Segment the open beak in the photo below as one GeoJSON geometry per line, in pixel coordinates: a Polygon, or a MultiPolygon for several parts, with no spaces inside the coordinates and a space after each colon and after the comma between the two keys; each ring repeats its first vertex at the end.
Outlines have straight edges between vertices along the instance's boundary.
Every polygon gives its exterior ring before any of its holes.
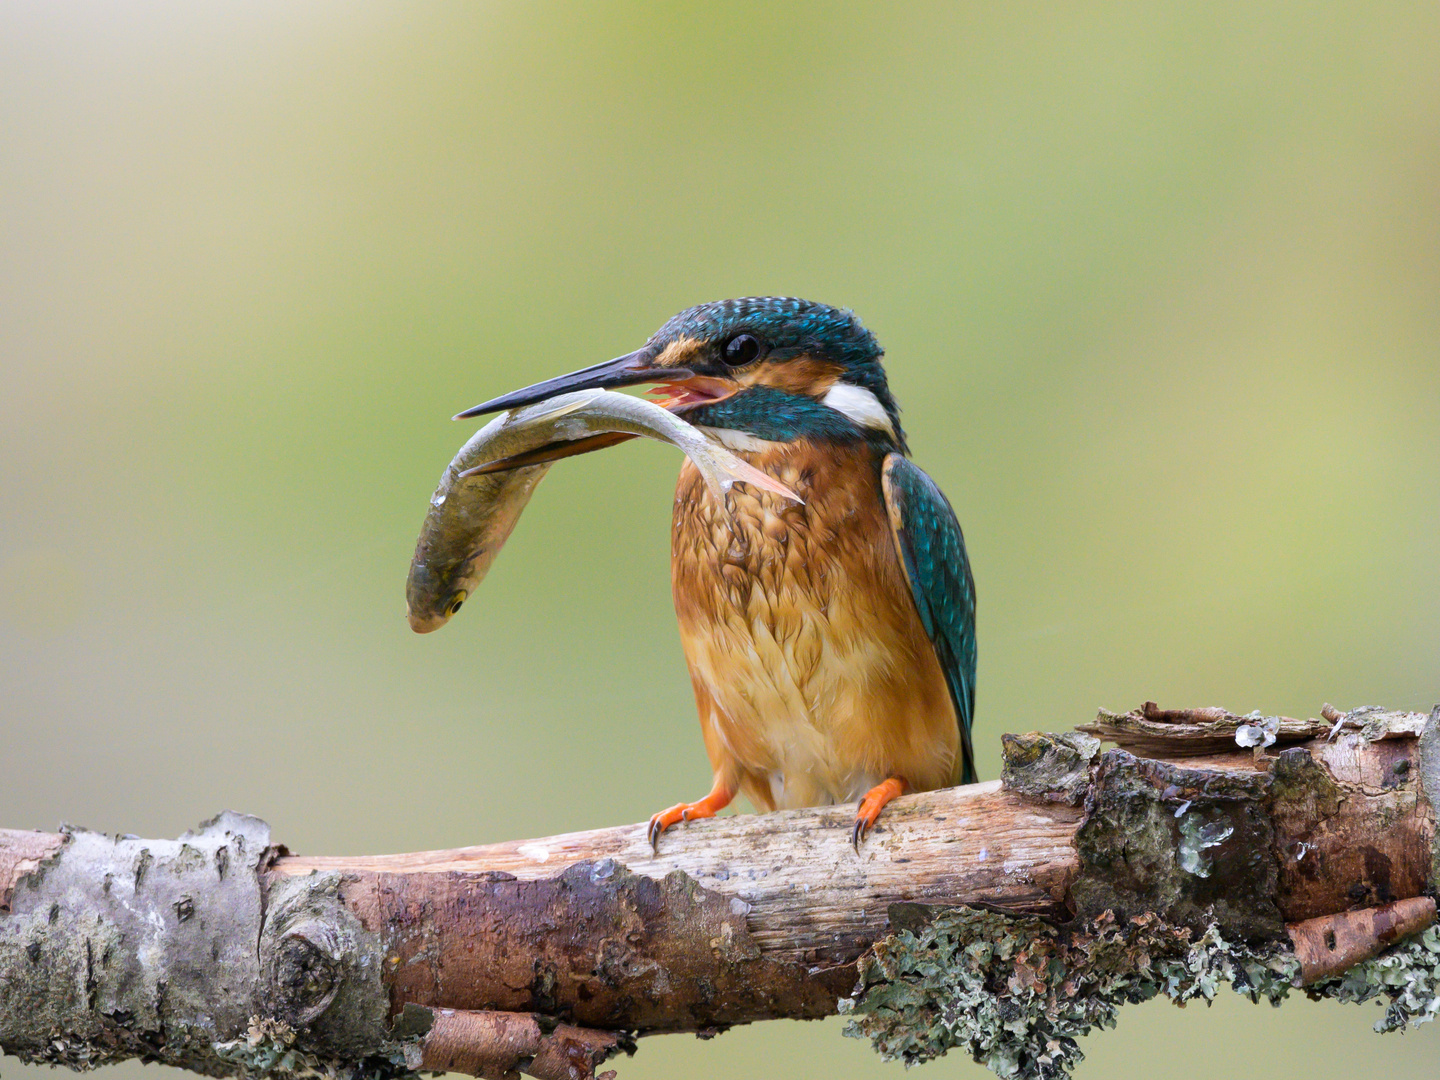
{"type": "Polygon", "coordinates": [[[695,373],[686,368],[654,367],[643,349],[606,362],[553,378],[493,399],[457,414],[455,419],[468,418],[505,409],[521,407],[549,399],[563,393],[592,389],[608,389],[655,382],[677,382],[693,378],[695,373]]]}
{"type": "MultiPolygon", "coordinates": [[[[454,419],[463,419],[501,410],[518,408],[544,401],[561,394],[589,389],[609,389],[645,383],[659,384],[650,391],[660,397],[654,403],[676,412],[690,406],[721,400],[734,394],[740,387],[723,380],[698,375],[687,367],[655,367],[643,349],[600,364],[550,379],[488,401],[457,414],[454,419]]],[[[462,476],[474,476],[545,463],[598,450],[637,437],[629,432],[600,433],[583,439],[556,442],[519,454],[489,462],[466,471],[462,476]]]]}

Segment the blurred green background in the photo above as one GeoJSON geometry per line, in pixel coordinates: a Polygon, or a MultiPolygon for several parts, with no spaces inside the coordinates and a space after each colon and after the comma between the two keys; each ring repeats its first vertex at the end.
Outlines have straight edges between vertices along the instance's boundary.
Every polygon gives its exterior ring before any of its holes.
{"type": "MultiPolygon", "coordinates": [[[[1440,16],[1435,4],[1055,5],[233,4],[93,5],[10,2],[0,8],[0,725],[0,824],[173,835],[226,806],[263,815],[292,849],[313,854],[418,850],[624,823],[706,790],[709,778],[668,596],[668,524],[675,451],[633,443],[555,468],[477,598],[440,634],[415,637],[403,621],[402,582],[428,494],[468,428],[447,417],[491,395],[637,347],[674,310],[721,296],[787,292],[854,307],[882,340],[917,458],[947,490],[964,523],[981,595],[978,742],[983,775],[996,776],[1000,732],[1068,725],[1146,699],[1313,716],[1323,702],[1428,708],[1440,695],[1440,16]]],[[[1214,1009],[1131,1008],[1116,1031],[1087,1040],[1081,1080],[1147,1078],[1162,1071],[1433,1076],[1440,1032],[1373,1037],[1370,1010],[1295,1002],[1274,1013],[1227,995],[1214,1009]]],[[[898,1077],[834,1021],[648,1040],[621,1076],[898,1077]]],[[[980,1067],[952,1057],[925,1074],[983,1077],[980,1067]]]]}

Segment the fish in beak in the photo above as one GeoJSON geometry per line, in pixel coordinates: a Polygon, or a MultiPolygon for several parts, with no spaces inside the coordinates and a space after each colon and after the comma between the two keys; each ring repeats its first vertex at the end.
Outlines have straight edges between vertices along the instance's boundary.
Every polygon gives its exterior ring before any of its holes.
{"type": "MultiPolygon", "coordinates": [[[[644,348],[603,363],[549,379],[487,401],[457,414],[454,419],[466,419],[502,410],[511,410],[542,402],[561,394],[592,389],[612,389],[650,383],[661,407],[678,412],[686,407],[723,399],[740,389],[728,381],[700,375],[688,367],[655,364],[653,350],[644,348]]],[[[577,440],[553,443],[510,458],[492,461],[472,471],[478,473],[488,473],[549,462],[601,449],[636,437],[625,432],[612,432],[577,440]]]]}

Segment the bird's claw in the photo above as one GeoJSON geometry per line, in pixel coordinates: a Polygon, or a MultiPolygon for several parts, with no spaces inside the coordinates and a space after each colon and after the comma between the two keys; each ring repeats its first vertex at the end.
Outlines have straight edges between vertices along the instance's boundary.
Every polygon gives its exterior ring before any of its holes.
{"type": "Polygon", "coordinates": [[[859,843],[865,838],[868,833],[870,823],[862,816],[857,816],[854,825],[852,835],[852,847],[858,855],[859,843]]]}
{"type": "Polygon", "coordinates": [[[651,819],[648,827],[647,834],[653,852],[658,854],[658,841],[664,831],[675,824],[714,816],[717,809],[729,801],[728,797],[718,806],[713,805],[714,801],[711,796],[696,803],[681,803],[654,815],[651,819]]]}
{"type": "Polygon", "coordinates": [[[871,789],[860,802],[852,833],[852,846],[858,855],[859,846],[875,823],[886,804],[907,790],[908,785],[903,779],[892,777],[871,789]]]}

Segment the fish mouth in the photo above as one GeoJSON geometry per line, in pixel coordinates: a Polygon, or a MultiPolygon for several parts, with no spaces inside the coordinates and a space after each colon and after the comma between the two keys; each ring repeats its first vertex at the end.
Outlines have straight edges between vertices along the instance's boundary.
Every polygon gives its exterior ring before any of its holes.
{"type": "Polygon", "coordinates": [[[439,629],[449,621],[449,617],[442,614],[411,612],[407,612],[407,620],[412,630],[418,634],[427,634],[439,629]]]}

